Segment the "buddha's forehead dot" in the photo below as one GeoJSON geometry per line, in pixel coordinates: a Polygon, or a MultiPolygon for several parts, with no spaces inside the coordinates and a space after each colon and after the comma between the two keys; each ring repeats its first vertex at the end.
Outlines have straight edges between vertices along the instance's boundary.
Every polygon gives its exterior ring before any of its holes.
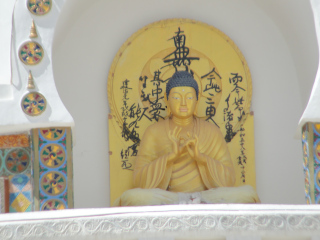
{"type": "Polygon", "coordinates": [[[182,89],[183,93],[185,90],[186,89],[182,89]]]}

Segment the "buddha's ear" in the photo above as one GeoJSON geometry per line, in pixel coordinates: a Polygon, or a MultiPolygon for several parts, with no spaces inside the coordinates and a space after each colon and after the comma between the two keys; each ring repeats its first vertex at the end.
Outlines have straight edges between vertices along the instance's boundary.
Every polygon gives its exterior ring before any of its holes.
{"type": "Polygon", "coordinates": [[[166,91],[164,93],[164,100],[166,108],[167,114],[166,118],[171,116],[171,113],[172,115],[169,105],[168,107],[168,103],[166,91]]]}
{"type": "Polygon", "coordinates": [[[166,111],[167,109],[167,114],[166,118],[170,118],[172,114],[172,113],[169,107],[167,105],[166,111]]]}
{"type": "Polygon", "coordinates": [[[194,116],[199,118],[199,116],[197,114],[198,110],[199,100],[197,100],[197,103],[193,114],[194,116]]]}
{"type": "Polygon", "coordinates": [[[197,101],[195,109],[193,114],[194,116],[199,118],[199,116],[197,115],[199,103],[200,96],[200,92],[198,92],[197,101]]]}

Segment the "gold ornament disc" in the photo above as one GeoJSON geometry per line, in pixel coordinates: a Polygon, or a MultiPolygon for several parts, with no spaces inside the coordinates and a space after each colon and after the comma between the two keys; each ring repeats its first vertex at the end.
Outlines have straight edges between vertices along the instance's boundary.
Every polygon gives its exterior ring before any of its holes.
{"type": "Polygon", "coordinates": [[[25,114],[29,115],[30,116],[37,116],[41,114],[45,111],[47,103],[45,97],[41,94],[37,92],[33,92],[25,94],[21,101],[21,107],[25,114]]]}
{"type": "Polygon", "coordinates": [[[30,12],[35,15],[40,16],[47,14],[51,9],[52,5],[52,0],[27,0],[27,7],[30,12]]]}
{"type": "Polygon", "coordinates": [[[44,56],[44,52],[42,46],[38,43],[34,41],[30,41],[23,43],[19,49],[19,57],[22,62],[27,65],[35,65],[39,63],[40,63],[44,56]]]}

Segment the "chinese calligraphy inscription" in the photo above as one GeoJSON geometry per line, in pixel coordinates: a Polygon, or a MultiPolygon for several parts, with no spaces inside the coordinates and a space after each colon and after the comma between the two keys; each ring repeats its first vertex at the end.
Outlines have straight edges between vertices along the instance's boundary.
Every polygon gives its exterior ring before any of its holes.
{"type": "MultiPolygon", "coordinates": [[[[114,121],[114,126],[118,125],[119,129],[114,129],[110,135],[110,139],[117,135],[119,144],[110,147],[115,154],[111,156],[115,160],[110,161],[110,169],[114,168],[119,169],[113,173],[115,179],[124,174],[132,174],[135,156],[138,154],[140,141],[146,128],[153,123],[164,120],[168,115],[165,95],[167,82],[176,71],[187,71],[191,73],[199,85],[199,98],[196,115],[201,118],[219,127],[234,156],[232,156],[234,165],[238,167],[238,184],[250,184],[250,171],[245,166],[254,164],[254,160],[246,146],[251,146],[251,139],[248,135],[252,136],[253,126],[247,126],[245,122],[250,110],[252,87],[250,73],[245,60],[240,51],[228,37],[218,30],[208,25],[187,19],[170,19],[151,24],[140,30],[130,38],[119,51],[111,67],[108,82],[108,88],[109,102],[114,121]]],[[[122,188],[130,188],[130,184],[122,188]]]]}

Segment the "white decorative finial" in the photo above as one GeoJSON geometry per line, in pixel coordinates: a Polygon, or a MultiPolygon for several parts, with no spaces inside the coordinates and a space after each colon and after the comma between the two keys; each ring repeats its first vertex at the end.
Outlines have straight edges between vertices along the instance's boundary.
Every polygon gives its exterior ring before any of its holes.
{"type": "Polygon", "coordinates": [[[31,71],[32,70],[29,71],[28,82],[27,89],[35,89],[35,86],[33,78],[31,71]]]}

